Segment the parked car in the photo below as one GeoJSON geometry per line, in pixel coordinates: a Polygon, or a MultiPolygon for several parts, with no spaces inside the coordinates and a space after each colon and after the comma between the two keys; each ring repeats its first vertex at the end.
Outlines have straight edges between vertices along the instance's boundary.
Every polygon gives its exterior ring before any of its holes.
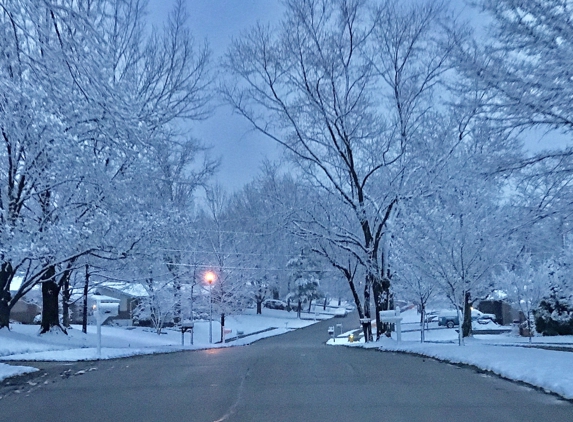
{"type": "Polygon", "coordinates": [[[335,318],[336,317],[341,317],[339,318],[346,317],[348,313],[348,312],[347,308],[343,307],[337,307],[339,308],[335,308],[333,312],[335,318]]]}
{"type": "Polygon", "coordinates": [[[287,308],[287,303],[283,301],[279,300],[271,299],[266,299],[263,303],[263,307],[270,309],[282,310],[286,310],[287,308]]]}
{"type": "Polygon", "coordinates": [[[343,305],[348,312],[352,312],[355,311],[356,307],[355,305],[350,303],[347,303],[343,305]]]}
{"type": "MultiPolygon", "coordinates": [[[[457,312],[453,310],[446,311],[441,311],[438,315],[438,326],[444,326],[448,328],[453,328],[459,325],[459,321],[457,312]]],[[[496,317],[492,314],[487,314],[483,313],[476,309],[472,309],[471,313],[472,317],[472,321],[487,320],[495,321],[496,317]]]]}

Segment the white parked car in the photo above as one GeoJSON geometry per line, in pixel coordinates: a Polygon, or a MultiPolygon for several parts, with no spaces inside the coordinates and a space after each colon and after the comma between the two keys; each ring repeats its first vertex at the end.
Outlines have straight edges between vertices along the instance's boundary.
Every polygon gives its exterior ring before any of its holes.
{"type": "Polygon", "coordinates": [[[334,317],[345,317],[348,313],[347,309],[344,307],[337,307],[339,308],[335,308],[333,313],[334,315],[334,317]]]}
{"type": "MultiPolygon", "coordinates": [[[[445,326],[448,328],[452,328],[459,325],[458,315],[455,310],[448,310],[442,311],[438,314],[438,326],[445,326]]],[[[472,321],[487,320],[495,321],[496,318],[494,314],[486,314],[476,309],[472,309],[471,313],[472,317],[472,321]]]]}

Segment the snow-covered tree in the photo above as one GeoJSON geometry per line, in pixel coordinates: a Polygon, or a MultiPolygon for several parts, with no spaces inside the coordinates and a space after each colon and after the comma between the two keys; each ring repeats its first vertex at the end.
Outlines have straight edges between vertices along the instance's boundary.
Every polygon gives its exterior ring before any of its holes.
{"type": "Polygon", "coordinates": [[[504,300],[506,300],[522,312],[526,319],[527,327],[529,332],[530,340],[534,330],[533,321],[534,311],[538,309],[540,302],[544,296],[548,295],[550,279],[549,271],[550,269],[547,261],[536,266],[529,255],[511,266],[511,268],[505,267],[500,273],[496,275],[496,287],[505,294],[504,300]]]}
{"type": "Polygon", "coordinates": [[[258,130],[284,147],[309,185],[320,190],[342,209],[345,221],[326,222],[315,219],[306,229],[306,238],[329,239],[337,251],[331,258],[342,268],[348,260],[357,260],[364,269],[363,302],[357,303],[367,339],[371,338],[370,296],[374,291],[376,311],[382,309],[388,302],[390,284],[386,265],[383,261],[384,238],[396,203],[412,187],[411,180],[421,169],[413,165],[411,154],[421,153],[421,145],[430,138],[420,133],[426,129],[433,92],[447,67],[448,40],[439,23],[444,10],[430,3],[418,8],[403,7],[392,1],[386,1],[373,13],[368,2],[288,0],[283,23],[273,30],[259,25],[234,43],[227,56],[226,69],[233,78],[223,91],[228,102],[258,130]],[[339,261],[341,250],[348,255],[339,261]]]}
{"type": "Polygon", "coordinates": [[[157,334],[160,334],[168,321],[173,319],[174,315],[177,310],[176,303],[174,299],[173,284],[172,280],[168,281],[164,280],[156,280],[152,276],[140,284],[145,288],[147,295],[137,307],[134,311],[136,318],[150,320],[157,334]]]}
{"type": "Polygon", "coordinates": [[[571,113],[573,109],[572,96],[573,85],[569,76],[570,61],[573,56],[573,48],[568,41],[573,35],[573,26],[571,22],[571,2],[567,0],[479,0],[474,2],[490,17],[487,33],[492,37],[485,41],[485,45],[466,50],[460,63],[460,69],[469,77],[490,90],[486,102],[490,118],[497,120],[500,125],[516,129],[540,127],[547,129],[558,129],[569,134],[573,128],[571,113]]]}
{"type": "Polygon", "coordinates": [[[397,258],[393,261],[394,275],[394,283],[396,287],[396,294],[401,298],[409,301],[416,305],[420,315],[420,339],[423,344],[425,340],[426,316],[427,305],[429,301],[437,295],[439,291],[438,284],[428,273],[429,272],[415,266],[422,264],[419,260],[413,259],[406,249],[406,251],[400,250],[398,245],[395,245],[397,258]]]}
{"type": "Polygon", "coordinates": [[[238,221],[233,221],[233,216],[229,214],[230,199],[228,194],[221,186],[217,184],[206,189],[206,210],[202,215],[202,239],[204,262],[217,273],[217,279],[212,288],[214,302],[222,313],[231,313],[243,308],[247,297],[246,280],[241,276],[239,271],[241,259],[241,243],[248,241],[245,236],[241,236],[238,221]]]}
{"type": "MultiPolygon", "coordinates": [[[[0,173],[2,222],[1,228],[0,327],[7,325],[9,311],[16,301],[38,283],[52,284],[54,278],[73,270],[68,264],[88,255],[108,259],[123,257],[158,224],[150,214],[149,204],[158,194],[153,188],[165,175],[165,164],[178,145],[198,145],[187,141],[175,129],[178,120],[205,118],[209,98],[208,51],[202,47],[197,50],[184,24],[183,2],[178,2],[164,31],[146,36],[143,3],[137,0],[104,1],[93,3],[14,0],[3,4],[0,13],[4,54],[0,58],[0,108],[5,149],[0,154],[5,172],[0,173]],[[22,286],[12,298],[8,292],[15,273],[23,276],[22,286]],[[161,163],[154,160],[160,150],[166,160],[161,163]]],[[[46,290],[45,313],[44,329],[57,324],[57,289],[53,285],[46,290]]],[[[208,162],[194,174],[207,174],[213,170],[208,162]]]]}
{"type": "Polygon", "coordinates": [[[257,311],[261,311],[262,302],[267,298],[283,298],[288,292],[288,278],[286,274],[286,262],[299,248],[300,239],[293,234],[292,219],[297,210],[304,206],[304,198],[295,180],[289,175],[283,175],[277,165],[265,162],[260,174],[250,183],[231,197],[229,207],[229,217],[240,241],[237,246],[239,261],[239,275],[246,283],[247,291],[256,304],[257,311]]]}
{"type": "MultiPolygon", "coordinates": [[[[74,84],[70,66],[73,59],[66,55],[72,33],[76,35],[83,25],[84,14],[78,15],[79,20],[65,24],[61,18],[70,10],[66,7],[56,8],[51,3],[39,4],[27,1],[7,2],[0,12],[3,53],[0,57],[0,106],[3,146],[0,155],[3,170],[0,174],[0,237],[2,265],[0,311],[0,328],[8,325],[10,308],[37,283],[46,283],[45,293],[52,296],[45,304],[57,304],[57,290],[52,283],[62,267],[66,268],[68,263],[89,252],[91,248],[82,241],[89,233],[86,223],[92,217],[90,199],[85,194],[88,187],[98,183],[87,179],[91,163],[82,154],[85,137],[77,123],[89,115],[89,111],[78,118],[78,111],[88,107],[84,96],[79,96],[78,82],[74,84]],[[12,280],[16,274],[23,278],[21,286],[12,298],[9,293],[12,280]]],[[[57,309],[48,313],[56,318],[43,321],[43,329],[58,324],[57,309]]]]}
{"type": "Polygon", "coordinates": [[[515,149],[514,139],[509,138],[502,142],[496,135],[496,131],[488,130],[486,121],[478,119],[467,125],[458,137],[448,140],[455,146],[435,177],[435,189],[423,197],[415,199],[401,209],[401,225],[412,227],[402,229],[402,238],[395,240],[401,245],[400,252],[405,255],[399,258],[403,265],[413,265],[405,271],[418,271],[418,277],[434,280],[443,294],[460,313],[460,319],[463,323],[460,332],[460,345],[471,330],[471,317],[470,308],[476,300],[484,299],[494,290],[493,279],[494,271],[498,270],[514,256],[511,237],[518,222],[511,222],[512,210],[508,203],[511,196],[506,189],[505,179],[495,172],[496,164],[515,149]]]}
{"type": "Polygon", "coordinates": [[[290,291],[287,296],[287,300],[292,303],[291,307],[296,307],[299,318],[302,304],[308,303],[308,310],[310,312],[313,301],[324,296],[320,289],[320,282],[322,275],[317,265],[308,253],[302,250],[299,255],[291,259],[287,262],[286,266],[289,271],[290,291]]]}

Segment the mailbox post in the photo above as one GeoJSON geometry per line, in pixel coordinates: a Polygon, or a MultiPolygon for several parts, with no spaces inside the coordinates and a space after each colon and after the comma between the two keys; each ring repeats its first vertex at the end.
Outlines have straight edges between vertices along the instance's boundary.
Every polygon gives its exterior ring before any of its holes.
{"type": "Polygon", "coordinates": [[[193,345],[193,336],[194,322],[192,321],[183,321],[181,325],[181,338],[182,346],[184,346],[184,334],[188,331],[192,332],[191,333],[191,345],[193,345]]]}
{"type": "Polygon", "coordinates": [[[400,315],[400,310],[398,307],[396,310],[380,311],[379,314],[381,322],[386,323],[391,323],[395,324],[397,342],[401,342],[401,322],[403,318],[400,315]]]}
{"type": "Polygon", "coordinates": [[[101,302],[99,298],[96,300],[95,311],[96,316],[97,334],[97,355],[98,359],[101,359],[101,325],[102,323],[101,318],[102,320],[101,311],[101,302]]]}
{"type": "Polygon", "coordinates": [[[119,314],[119,300],[113,298],[109,298],[103,297],[96,295],[96,303],[92,307],[94,313],[96,318],[97,332],[97,353],[98,359],[101,359],[101,326],[105,320],[109,317],[116,316],[119,314]]]}
{"type": "Polygon", "coordinates": [[[220,326],[221,324],[221,343],[224,344],[225,342],[225,314],[223,313],[221,313],[220,326]]]}

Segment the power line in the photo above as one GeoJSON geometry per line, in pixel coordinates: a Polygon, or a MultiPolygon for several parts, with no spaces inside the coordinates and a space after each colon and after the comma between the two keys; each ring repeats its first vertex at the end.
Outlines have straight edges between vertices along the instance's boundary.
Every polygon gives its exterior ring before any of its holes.
{"type": "Polygon", "coordinates": [[[218,233],[227,234],[237,234],[248,235],[267,236],[272,235],[277,233],[277,231],[271,232],[251,232],[231,231],[219,230],[197,229],[193,229],[193,232],[220,234],[218,233]]]}
{"type": "Polygon", "coordinates": [[[224,252],[200,250],[193,250],[195,251],[181,249],[177,249],[159,248],[159,250],[163,251],[172,252],[176,252],[190,254],[206,254],[229,255],[235,255],[258,256],[266,256],[289,257],[293,257],[297,255],[292,254],[280,254],[258,253],[236,252],[224,252]]]}
{"type": "MultiPolygon", "coordinates": [[[[192,267],[206,269],[211,269],[216,268],[230,270],[269,271],[294,271],[287,268],[279,268],[257,267],[247,267],[227,266],[199,264],[170,263],[165,263],[166,265],[170,265],[186,267],[192,267]]],[[[306,270],[302,269],[296,269],[297,272],[322,272],[320,273],[329,272],[336,272],[333,269],[325,270],[310,269],[306,270]]]]}

